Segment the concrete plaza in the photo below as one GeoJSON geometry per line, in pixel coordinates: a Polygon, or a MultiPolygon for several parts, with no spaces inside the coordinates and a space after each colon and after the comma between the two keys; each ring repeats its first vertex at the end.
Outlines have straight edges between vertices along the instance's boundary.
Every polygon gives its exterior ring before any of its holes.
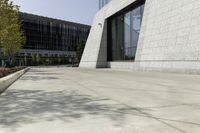
{"type": "Polygon", "coordinates": [[[5,91],[0,97],[0,133],[200,133],[200,75],[193,75],[175,74],[152,72],[124,71],[119,71],[108,69],[80,69],[78,68],[53,67],[49,68],[33,68],[5,91]]]}

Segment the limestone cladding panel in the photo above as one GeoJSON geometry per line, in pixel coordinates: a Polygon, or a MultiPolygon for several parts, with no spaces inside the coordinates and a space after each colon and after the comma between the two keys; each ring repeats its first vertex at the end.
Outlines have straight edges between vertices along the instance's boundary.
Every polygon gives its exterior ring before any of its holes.
{"type": "Polygon", "coordinates": [[[130,63],[126,63],[126,65],[122,65],[123,62],[119,63],[108,63],[106,59],[106,50],[107,42],[101,40],[105,40],[107,36],[106,27],[106,19],[131,4],[137,0],[112,0],[96,14],[93,24],[80,65],[80,67],[85,67],[96,68],[100,65],[101,67],[106,64],[110,67],[120,65],[124,67],[129,65],[127,64],[132,64],[128,68],[137,67],[143,69],[149,69],[147,68],[163,70],[164,69],[172,69],[176,70],[180,69],[183,71],[188,69],[195,70],[200,70],[200,0],[146,0],[143,19],[139,40],[138,45],[136,56],[135,65],[130,63]],[[104,57],[98,57],[101,55],[105,55],[104,57]]]}
{"type": "Polygon", "coordinates": [[[140,62],[140,67],[146,68],[149,67],[159,68],[184,69],[200,69],[200,25],[200,1],[198,0],[147,0],[145,5],[145,9],[143,19],[142,28],[141,30],[136,59],[136,61],[140,62]]]}
{"type": "Polygon", "coordinates": [[[80,67],[88,67],[93,68],[107,66],[107,61],[106,54],[107,52],[106,47],[99,47],[102,45],[107,46],[106,41],[101,41],[104,40],[107,38],[107,32],[105,32],[106,28],[106,19],[126,7],[132,3],[136,1],[137,0],[112,0],[112,1],[103,7],[96,15],[94,19],[92,27],[88,38],[84,52],[80,63],[80,67]],[[106,55],[105,56],[104,58],[98,56],[106,55]]]}

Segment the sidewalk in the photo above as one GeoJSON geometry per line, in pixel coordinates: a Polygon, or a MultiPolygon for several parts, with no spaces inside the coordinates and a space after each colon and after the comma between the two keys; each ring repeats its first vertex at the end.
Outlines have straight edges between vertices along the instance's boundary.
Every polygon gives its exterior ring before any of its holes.
{"type": "Polygon", "coordinates": [[[96,70],[60,67],[54,67],[50,68],[33,68],[12,85],[7,91],[0,96],[0,133],[200,133],[200,75],[194,75],[174,74],[150,72],[117,71],[108,69],[100,69],[96,70]]]}

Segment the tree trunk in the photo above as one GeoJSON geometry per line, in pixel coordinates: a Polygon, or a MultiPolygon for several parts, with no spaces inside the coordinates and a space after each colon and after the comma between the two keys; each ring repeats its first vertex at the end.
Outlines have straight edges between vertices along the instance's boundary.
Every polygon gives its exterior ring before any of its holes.
{"type": "Polygon", "coordinates": [[[14,56],[12,50],[9,50],[8,57],[8,62],[7,67],[11,67],[9,68],[14,67],[14,56]]]}

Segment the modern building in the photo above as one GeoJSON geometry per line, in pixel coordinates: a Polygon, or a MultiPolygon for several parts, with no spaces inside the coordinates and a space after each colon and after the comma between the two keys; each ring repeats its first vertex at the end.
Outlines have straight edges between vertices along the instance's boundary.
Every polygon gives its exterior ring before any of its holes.
{"type": "Polygon", "coordinates": [[[22,49],[18,54],[16,58],[19,65],[34,65],[37,59],[41,61],[38,61],[44,64],[60,64],[69,63],[73,61],[76,57],[76,49],[78,44],[82,41],[86,41],[90,30],[90,26],[82,24],[65,21],[51,18],[43,17],[41,16],[24,13],[20,13],[20,19],[22,23],[22,30],[23,30],[26,37],[26,42],[22,49]]]}
{"type": "Polygon", "coordinates": [[[101,2],[105,0],[100,0],[100,9],[96,15],[89,35],[83,55],[81,60],[80,67],[97,68],[106,68],[104,67],[112,68],[123,69],[145,70],[168,71],[175,72],[200,73],[200,0],[194,0],[192,1],[186,0],[112,0],[109,2],[101,2]]]}
{"type": "Polygon", "coordinates": [[[99,0],[99,9],[100,9],[106,5],[107,3],[111,1],[112,0],[99,0]]]}

